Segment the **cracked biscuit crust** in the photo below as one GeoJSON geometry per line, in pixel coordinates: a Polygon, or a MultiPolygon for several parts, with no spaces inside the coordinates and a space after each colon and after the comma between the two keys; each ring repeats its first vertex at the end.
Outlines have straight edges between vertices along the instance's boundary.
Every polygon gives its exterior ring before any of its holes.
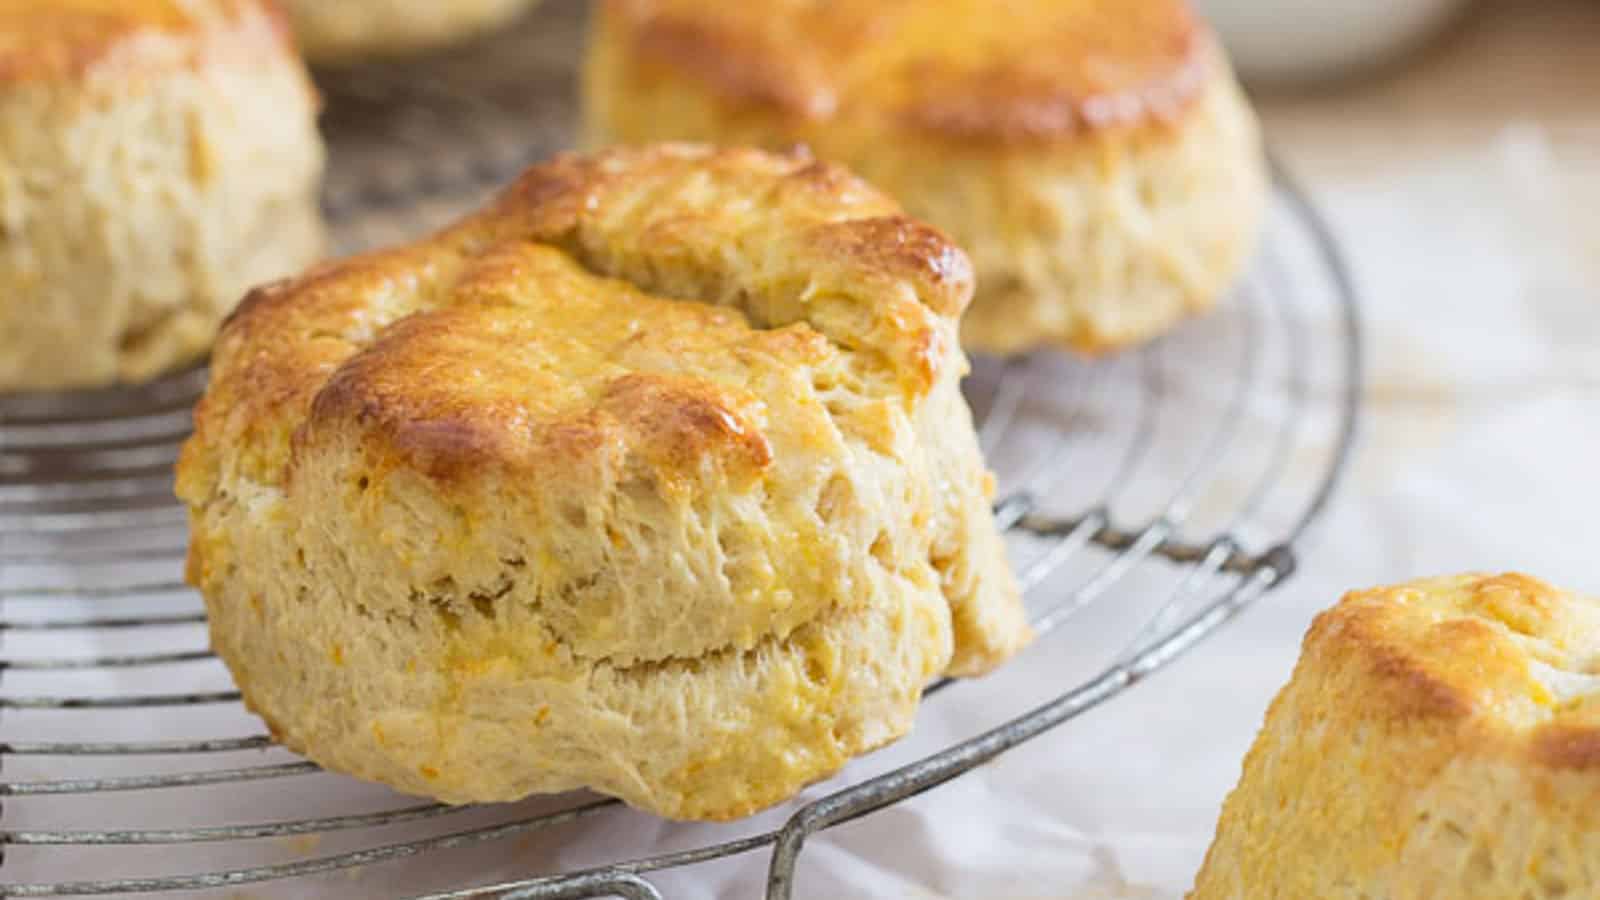
{"type": "Polygon", "coordinates": [[[966,369],[954,332],[972,285],[966,259],[949,241],[852,176],[804,156],[672,146],[558,159],[532,169],[481,213],[419,244],[335,263],[252,294],[222,331],[211,385],[180,466],[179,491],[194,513],[189,577],[206,593],[215,643],[251,704],[286,742],[327,766],[456,803],[505,799],[587,786],[672,818],[730,818],[778,802],[908,728],[922,687],[932,676],[983,672],[1016,651],[1029,635],[988,507],[988,483],[958,381],[966,369]]]}
{"type": "Polygon", "coordinates": [[[1352,593],[1314,621],[1292,679],[1276,699],[1220,817],[1217,834],[1191,897],[1195,900],[1250,898],[1450,898],[1454,900],[1549,899],[1600,896],[1600,600],[1565,592],[1530,576],[1512,574],[1448,576],[1352,593]]]}

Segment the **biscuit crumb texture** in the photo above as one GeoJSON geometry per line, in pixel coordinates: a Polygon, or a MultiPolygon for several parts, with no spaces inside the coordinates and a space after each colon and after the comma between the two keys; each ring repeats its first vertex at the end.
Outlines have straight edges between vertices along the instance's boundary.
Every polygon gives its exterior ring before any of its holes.
{"type": "Polygon", "coordinates": [[[851,175],[803,156],[670,145],[558,159],[531,169],[483,212],[414,245],[338,262],[254,293],[222,331],[210,386],[179,468],[179,493],[193,511],[189,577],[206,595],[214,646],[277,738],[326,766],[454,803],[511,800],[531,794],[589,787],[671,818],[727,820],[779,802],[909,728],[923,688],[934,676],[982,674],[1022,647],[1030,635],[990,510],[989,479],[957,381],[967,369],[955,332],[972,287],[968,261],[948,240],[851,175]]]}
{"type": "Polygon", "coordinates": [[[351,0],[284,0],[283,4],[292,21],[300,46],[311,62],[332,65],[419,53],[462,41],[504,25],[535,6],[539,0],[351,0]]]}
{"type": "Polygon", "coordinates": [[[158,0],[120,5],[72,0],[0,11],[8,36],[0,42],[0,316],[0,391],[71,388],[142,381],[205,355],[221,319],[253,285],[297,271],[317,258],[324,242],[317,197],[323,163],[314,92],[276,15],[254,0],[180,4],[158,0]]]}
{"type": "Polygon", "coordinates": [[[1217,835],[1191,897],[1195,900],[1357,900],[1363,898],[1482,900],[1570,900],[1600,896],[1600,600],[1566,592],[1523,574],[1444,577],[1352,593],[1312,624],[1293,678],[1276,699],[1220,818],[1217,835]]]}
{"type": "Polygon", "coordinates": [[[1239,277],[1254,249],[1268,191],[1257,123],[1220,49],[1183,0],[1132,0],[1128,2],[848,0],[819,5],[793,0],[757,5],[694,0],[609,0],[599,3],[584,76],[584,133],[590,146],[672,139],[771,147],[805,144],[821,158],[838,161],[898,199],[910,213],[947,231],[972,258],[978,289],[961,334],[967,349],[1009,354],[1048,346],[1099,354],[1147,342],[1214,304],[1239,277]]]}

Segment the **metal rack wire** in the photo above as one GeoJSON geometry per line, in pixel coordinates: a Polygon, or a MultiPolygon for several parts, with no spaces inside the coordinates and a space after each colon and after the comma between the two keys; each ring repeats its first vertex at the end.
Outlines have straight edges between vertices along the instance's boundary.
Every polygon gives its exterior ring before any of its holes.
{"type": "MultiPolygon", "coordinates": [[[[768,897],[790,898],[808,837],[928,791],[1106,701],[1167,664],[1292,574],[1306,534],[1337,489],[1357,427],[1361,362],[1358,304],[1333,239],[1306,199],[1280,170],[1272,224],[1256,269],[1218,314],[1134,355],[1093,363],[1046,357],[1008,363],[980,360],[968,387],[1002,491],[995,515],[1008,531],[1042,647],[1064,640],[1062,624],[1083,619],[1110,651],[1069,691],[1036,685],[1041,695],[964,739],[868,776],[853,768],[816,799],[792,803],[781,826],[708,826],[694,847],[662,855],[612,854],[565,870],[481,885],[471,862],[448,865],[441,851],[501,846],[512,838],[578,843],[585,824],[631,815],[614,801],[581,794],[491,808],[420,804],[325,772],[271,744],[205,646],[203,607],[182,582],[185,517],[170,495],[170,471],[205,373],[193,371],[144,387],[65,397],[0,398],[0,897],[109,895],[279,886],[294,897],[346,870],[410,865],[427,900],[480,898],[659,897],[647,874],[769,848],[768,897]],[[1115,606],[1124,635],[1111,639],[1096,612],[1115,606]]],[[[414,235],[475,202],[492,184],[565,142],[581,6],[556,3],[517,30],[407,71],[380,67],[341,74],[327,84],[333,167],[327,204],[344,250],[414,235]]],[[[970,689],[941,680],[928,693],[970,689]]]]}

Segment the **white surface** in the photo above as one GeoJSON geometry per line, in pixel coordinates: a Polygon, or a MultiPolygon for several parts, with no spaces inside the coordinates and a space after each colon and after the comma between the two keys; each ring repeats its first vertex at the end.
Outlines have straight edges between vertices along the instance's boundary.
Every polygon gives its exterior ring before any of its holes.
{"type": "MultiPolygon", "coordinates": [[[[1514,133],[1451,156],[1312,185],[1350,253],[1365,300],[1371,363],[1366,439],[1346,489],[1304,555],[1301,575],[1171,669],[1098,710],[922,798],[812,840],[802,860],[798,896],[809,898],[1177,898],[1185,890],[1203,854],[1218,809],[1272,694],[1287,677],[1309,618],[1348,588],[1464,569],[1523,569],[1577,589],[1600,590],[1589,546],[1600,499],[1594,448],[1600,445],[1600,280],[1588,221],[1537,133],[1514,133]]],[[[730,833],[618,813],[552,832],[430,858],[419,867],[374,866],[351,874],[207,896],[382,897],[596,862],[616,854],[683,849],[730,833]]],[[[27,828],[232,821],[263,821],[394,805],[385,791],[318,774],[263,784],[244,805],[207,809],[207,792],[147,792],[83,798],[7,800],[5,826],[27,828]]],[[[1117,618],[1117,609],[1097,609],[990,681],[956,687],[926,707],[913,739],[851,767],[853,774],[878,771],[1011,714],[1084,676],[1085,656],[1117,618]]],[[[99,672],[28,682],[23,672],[8,674],[8,693],[106,693],[225,688],[215,664],[202,671],[171,666],[118,682],[99,672]]],[[[757,898],[765,881],[765,851],[695,869],[651,876],[670,900],[757,898]]],[[[0,877],[19,878],[93,877],[171,870],[174,856],[96,850],[95,865],[47,866],[27,848],[12,848],[0,877]]],[[[274,842],[273,861],[331,854],[373,842],[369,834],[274,842]]],[[[193,871],[261,862],[262,852],[201,845],[184,852],[178,867],[193,871]]],[[[243,734],[260,727],[233,707],[208,707],[193,716],[198,734],[243,734]]],[[[71,740],[49,730],[52,713],[7,715],[10,739],[71,740]]],[[[142,766],[141,771],[255,764],[287,758],[276,751],[208,761],[178,758],[142,766]]],[[[122,714],[124,739],[175,737],[144,714],[122,714]]],[[[61,777],[37,760],[8,756],[6,778],[61,777]]],[[[492,810],[451,820],[453,826],[496,820],[492,810]]],[[[781,811],[741,827],[741,833],[781,823],[781,811]]],[[[65,656],[108,649],[92,645],[60,648],[65,656]]],[[[1205,340],[1207,323],[1200,323],[1181,340],[1205,340]]],[[[382,842],[404,839],[410,830],[389,830],[382,842]]],[[[204,641],[197,628],[178,642],[204,641]]],[[[91,764],[74,775],[111,771],[91,764]]]]}
{"type": "Polygon", "coordinates": [[[1197,0],[1196,7],[1211,21],[1241,72],[1248,78],[1297,81],[1329,77],[1380,64],[1433,35],[1465,7],[1470,0],[1216,0],[1197,0]]]}

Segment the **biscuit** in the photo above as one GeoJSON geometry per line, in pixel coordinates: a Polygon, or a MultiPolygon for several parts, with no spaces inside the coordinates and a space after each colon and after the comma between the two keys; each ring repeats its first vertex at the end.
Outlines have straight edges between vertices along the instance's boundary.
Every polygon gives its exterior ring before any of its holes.
{"type": "Polygon", "coordinates": [[[759,146],[808,145],[820,158],[837,160],[901,201],[910,213],[946,230],[973,259],[979,285],[962,330],[967,349],[1010,354],[1048,345],[1100,353],[1147,341],[1215,302],[1239,274],[1253,245],[1267,193],[1256,124],[1220,49],[1183,0],[1027,0],[1000,4],[968,0],[841,0],[829,3],[732,4],[705,0],[609,0],[599,3],[584,78],[584,133],[590,145],[679,139],[759,146]]]}
{"type": "Polygon", "coordinates": [[[299,270],[316,258],[323,244],[317,196],[324,155],[315,124],[316,97],[281,20],[259,0],[145,0],[114,4],[96,0],[24,0],[0,11],[0,391],[70,388],[143,380],[204,355],[222,316],[255,284],[299,270]]]}
{"type": "Polygon", "coordinates": [[[857,178],[803,156],[673,145],[557,159],[531,169],[484,210],[422,242],[334,263],[254,293],[222,330],[209,387],[179,466],[179,494],[191,507],[190,579],[206,596],[214,647],[278,739],[327,767],[458,804],[588,787],[671,818],[726,819],[774,804],[909,728],[924,685],[935,676],[983,673],[1019,649],[1030,635],[989,506],[992,488],[957,381],[967,369],[955,328],[972,289],[969,263],[956,247],[857,178]]]}
{"type": "Polygon", "coordinates": [[[1293,679],[1276,698],[1221,816],[1217,834],[1191,897],[1195,900],[1356,900],[1360,898],[1482,900],[1600,897],[1600,614],[1600,601],[1562,591],[1525,575],[1442,577],[1351,594],[1310,628],[1293,679]]]}
{"type": "Polygon", "coordinates": [[[339,64],[374,58],[405,55],[430,50],[470,38],[506,24],[537,4],[535,0],[334,0],[285,0],[284,4],[306,57],[317,64],[339,64]]]}

